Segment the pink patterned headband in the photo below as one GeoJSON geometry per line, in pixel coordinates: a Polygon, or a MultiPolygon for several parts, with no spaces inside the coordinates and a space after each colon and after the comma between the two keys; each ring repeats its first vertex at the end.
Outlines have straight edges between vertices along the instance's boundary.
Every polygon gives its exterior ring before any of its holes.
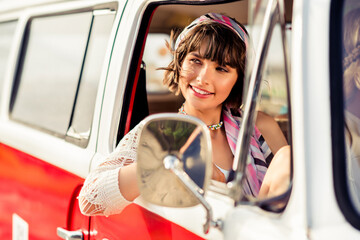
{"type": "Polygon", "coordinates": [[[217,22],[226,26],[231,29],[234,33],[236,33],[245,44],[246,48],[248,48],[248,39],[247,35],[245,31],[237,22],[230,18],[226,16],[216,13],[208,13],[204,15],[203,15],[196,19],[190,24],[186,27],[184,29],[180,34],[177,39],[174,46],[174,50],[175,48],[176,50],[180,43],[186,36],[193,27],[202,22],[207,21],[213,22],[217,22]]]}

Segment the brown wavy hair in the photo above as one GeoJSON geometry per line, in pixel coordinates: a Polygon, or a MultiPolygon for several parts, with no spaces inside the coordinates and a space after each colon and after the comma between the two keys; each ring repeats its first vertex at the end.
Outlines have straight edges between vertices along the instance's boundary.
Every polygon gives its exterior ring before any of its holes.
{"type": "MultiPolygon", "coordinates": [[[[238,78],[224,104],[232,108],[238,108],[241,106],[244,81],[244,77],[246,53],[246,48],[245,44],[233,30],[217,22],[204,21],[193,27],[193,28],[180,43],[177,49],[173,50],[171,47],[175,42],[180,32],[171,31],[170,43],[166,43],[174,58],[166,68],[160,68],[166,71],[165,72],[163,83],[168,86],[169,90],[173,92],[177,95],[180,93],[179,82],[181,67],[186,55],[191,52],[200,50],[201,44],[205,41],[209,42],[205,51],[204,58],[216,62],[220,65],[223,66],[227,65],[237,70],[238,78]]],[[[240,23],[238,24],[244,29],[245,29],[240,23]]]]}

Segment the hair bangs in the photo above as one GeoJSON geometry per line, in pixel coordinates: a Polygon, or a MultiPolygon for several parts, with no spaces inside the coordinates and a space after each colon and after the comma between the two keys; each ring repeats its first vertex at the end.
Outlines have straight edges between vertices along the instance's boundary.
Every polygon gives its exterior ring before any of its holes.
{"type": "Polygon", "coordinates": [[[239,51],[239,49],[245,49],[245,46],[238,47],[243,44],[237,35],[230,29],[225,28],[219,24],[206,25],[198,24],[200,25],[193,29],[194,33],[191,37],[188,47],[187,52],[199,51],[203,46],[204,52],[200,53],[202,58],[217,62],[221,66],[229,66],[235,68],[243,68],[244,63],[240,62],[243,58],[244,51],[239,51]],[[202,44],[206,43],[205,49],[202,44]]]}

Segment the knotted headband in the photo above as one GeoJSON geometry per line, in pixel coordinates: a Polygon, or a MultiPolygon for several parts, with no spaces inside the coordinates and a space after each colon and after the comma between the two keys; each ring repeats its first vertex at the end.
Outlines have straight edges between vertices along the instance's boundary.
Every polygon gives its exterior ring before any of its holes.
{"type": "Polygon", "coordinates": [[[192,28],[202,22],[216,22],[221,24],[227,27],[233,31],[236,35],[238,35],[241,40],[245,43],[246,49],[248,48],[248,39],[247,35],[245,31],[236,21],[231,18],[221,14],[215,13],[208,13],[204,15],[203,15],[196,19],[186,27],[184,29],[180,34],[177,39],[174,46],[174,49],[177,49],[181,41],[185,38],[192,28]]]}

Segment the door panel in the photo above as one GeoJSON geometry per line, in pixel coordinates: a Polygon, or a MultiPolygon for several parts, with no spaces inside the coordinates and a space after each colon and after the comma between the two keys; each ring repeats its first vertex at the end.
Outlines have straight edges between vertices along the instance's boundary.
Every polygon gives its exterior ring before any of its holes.
{"type": "Polygon", "coordinates": [[[167,240],[165,239],[180,240],[184,239],[193,240],[198,240],[203,239],[174,223],[165,219],[158,215],[149,211],[134,203],[127,206],[120,214],[107,217],[100,216],[92,217],[91,222],[92,230],[90,240],[101,239],[125,239],[134,240],[138,239],[145,240],[156,239],[167,240]]]}
{"type": "MultiPolygon", "coordinates": [[[[69,203],[74,191],[83,181],[83,179],[59,168],[49,164],[39,159],[22,152],[3,144],[0,144],[0,213],[0,239],[12,239],[12,228],[13,215],[15,214],[27,223],[28,227],[28,237],[35,240],[39,239],[59,239],[56,234],[57,227],[61,227],[66,228],[69,203]]],[[[87,232],[88,228],[86,220],[82,219],[83,226],[75,226],[87,232]]],[[[22,234],[23,228],[19,227],[15,229],[15,234],[22,234]]]]}

